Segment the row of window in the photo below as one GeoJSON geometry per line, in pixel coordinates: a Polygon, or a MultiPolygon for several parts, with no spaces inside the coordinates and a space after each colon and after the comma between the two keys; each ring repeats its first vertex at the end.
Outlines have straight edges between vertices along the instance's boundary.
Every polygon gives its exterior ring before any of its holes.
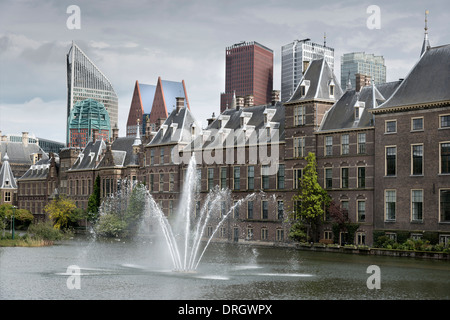
{"type": "MultiPolygon", "coordinates": [[[[410,199],[411,221],[422,222],[423,220],[424,209],[423,205],[424,201],[424,193],[423,189],[412,189],[411,192],[410,199]]],[[[385,206],[384,204],[385,221],[390,222],[396,221],[397,211],[397,190],[393,189],[385,190],[384,197],[385,206]]],[[[450,222],[450,189],[441,189],[439,192],[439,222],[450,222]]]]}
{"type": "Polygon", "coordinates": [[[30,182],[23,182],[19,183],[19,187],[18,191],[20,196],[37,195],[50,195],[56,187],[56,181],[52,180],[54,181],[30,182]]]}
{"type": "MultiPolygon", "coordinates": [[[[349,167],[341,167],[340,170],[340,183],[339,188],[350,188],[349,181],[349,167]]],[[[366,167],[357,167],[357,183],[356,188],[366,188],[366,167]]],[[[325,189],[333,189],[333,177],[332,173],[333,169],[331,168],[324,168],[324,185],[325,189]]]]}
{"type": "MultiPolygon", "coordinates": [[[[423,131],[424,129],[424,118],[422,117],[414,117],[412,118],[411,119],[411,131],[423,131]]],[[[397,120],[393,119],[395,120],[386,120],[385,123],[385,133],[389,133],[388,134],[397,132],[397,120]]],[[[446,115],[440,115],[439,118],[439,128],[442,129],[446,128],[450,128],[450,114],[446,115]]]]}
{"type": "MultiPolygon", "coordinates": [[[[424,148],[423,144],[412,144],[411,147],[411,154],[410,158],[411,168],[411,175],[424,175],[424,148]]],[[[397,176],[397,146],[385,146],[385,176],[397,176]]],[[[450,174],[450,141],[446,142],[439,142],[439,174],[450,174]]]]}
{"type": "MultiPolygon", "coordinates": [[[[342,134],[340,137],[340,144],[341,146],[340,155],[348,155],[350,152],[349,134],[342,134]]],[[[357,154],[366,154],[366,133],[358,133],[357,138],[357,154]]],[[[324,140],[324,152],[325,156],[333,156],[333,136],[325,136],[324,140]]]]}

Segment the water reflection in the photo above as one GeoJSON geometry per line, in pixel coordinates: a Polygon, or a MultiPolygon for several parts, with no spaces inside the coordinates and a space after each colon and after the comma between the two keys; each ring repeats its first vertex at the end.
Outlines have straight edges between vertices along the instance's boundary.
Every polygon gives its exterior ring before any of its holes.
{"type": "Polygon", "coordinates": [[[71,241],[60,245],[38,248],[0,248],[0,299],[256,299],[450,299],[450,264],[446,261],[433,261],[394,257],[360,256],[347,254],[300,251],[287,249],[241,246],[229,244],[213,244],[205,254],[203,262],[195,272],[188,273],[171,272],[171,258],[155,251],[156,246],[148,242],[138,241],[126,243],[116,241],[89,243],[82,241],[71,241]],[[365,284],[370,275],[365,272],[369,265],[378,265],[381,270],[381,290],[369,290],[365,284]],[[74,264],[80,268],[81,286],[79,290],[67,289],[67,268],[74,264]]]}

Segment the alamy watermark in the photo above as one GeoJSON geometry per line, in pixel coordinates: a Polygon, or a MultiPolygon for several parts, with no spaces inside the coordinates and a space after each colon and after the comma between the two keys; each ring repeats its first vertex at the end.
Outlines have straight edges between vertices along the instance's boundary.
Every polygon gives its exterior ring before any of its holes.
{"type": "Polygon", "coordinates": [[[371,15],[367,18],[366,24],[367,28],[372,30],[375,29],[381,29],[381,10],[379,6],[375,5],[371,5],[367,7],[366,12],[366,13],[371,15]]]}
{"type": "MultiPolygon", "coordinates": [[[[275,128],[267,128],[251,131],[227,129],[210,129],[206,130],[200,135],[193,138],[191,144],[181,149],[174,147],[171,152],[171,160],[173,164],[188,164],[193,155],[197,163],[203,163],[207,165],[220,164],[261,164],[265,166],[266,175],[277,174],[280,155],[279,146],[279,130],[275,128]]],[[[183,133],[183,129],[176,129],[173,135],[174,141],[183,133]]]]}
{"type": "Polygon", "coordinates": [[[81,11],[79,6],[75,5],[70,5],[69,7],[68,5],[66,12],[67,14],[71,14],[68,18],[66,22],[66,25],[68,29],[72,30],[77,29],[81,29],[81,11]]]}
{"type": "Polygon", "coordinates": [[[371,290],[376,289],[381,289],[381,271],[379,266],[375,265],[371,265],[367,268],[366,273],[371,274],[368,278],[366,282],[367,288],[371,290]]]}
{"type": "Polygon", "coordinates": [[[72,265],[67,268],[66,273],[69,276],[66,281],[67,288],[71,290],[76,289],[81,289],[81,276],[80,267],[79,267],[75,265],[72,265]]]}

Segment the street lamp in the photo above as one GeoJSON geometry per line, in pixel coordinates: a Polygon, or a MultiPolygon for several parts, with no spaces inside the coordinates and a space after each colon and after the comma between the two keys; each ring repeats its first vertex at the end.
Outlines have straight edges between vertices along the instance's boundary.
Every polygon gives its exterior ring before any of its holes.
{"type": "Polygon", "coordinates": [[[12,224],[12,238],[14,241],[15,231],[14,223],[15,221],[15,211],[17,207],[15,206],[13,206],[12,224]]]}

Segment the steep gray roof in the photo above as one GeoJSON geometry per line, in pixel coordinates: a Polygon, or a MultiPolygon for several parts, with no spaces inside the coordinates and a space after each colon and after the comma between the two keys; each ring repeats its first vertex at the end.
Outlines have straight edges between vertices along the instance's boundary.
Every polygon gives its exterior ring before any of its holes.
{"type": "MultiPolygon", "coordinates": [[[[138,159],[137,155],[133,153],[133,144],[136,137],[130,136],[128,137],[119,137],[112,143],[111,148],[111,153],[114,166],[125,167],[131,165],[138,165],[138,159]]],[[[100,162],[98,167],[110,166],[105,164],[105,156],[100,162]]]]}
{"type": "Polygon", "coordinates": [[[3,162],[0,168],[0,189],[17,189],[16,179],[14,177],[13,173],[9,164],[9,158],[7,154],[6,153],[3,157],[3,162]]]}
{"type": "Polygon", "coordinates": [[[312,61],[306,71],[290,99],[286,102],[292,102],[316,99],[325,100],[337,100],[341,97],[343,93],[337,78],[324,58],[312,61]],[[309,88],[303,97],[301,93],[301,86],[306,85],[309,81],[309,88]],[[330,84],[334,84],[334,97],[330,97],[330,93],[329,90],[330,84]]]}
{"type": "Polygon", "coordinates": [[[99,160],[102,155],[103,150],[106,149],[106,143],[102,140],[98,140],[94,142],[90,141],[88,143],[81,153],[79,154],[77,159],[73,165],[69,170],[77,170],[94,169],[99,160]]]}
{"type": "Polygon", "coordinates": [[[380,105],[377,109],[387,109],[395,107],[423,104],[427,104],[450,101],[450,91],[448,88],[450,81],[450,45],[435,47],[430,48],[422,55],[420,59],[390,98],[384,103],[380,105]]]}
{"type": "Polygon", "coordinates": [[[184,107],[177,112],[176,108],[172,111],[161,127],[153,138],[148,144],[148,146],[163,144],[180,143],[180,142],[189,143],[192,137],[192,126],[195,126],[197,131],[201,129],[199,124],[196,121],[191,112],[188,108],[184,107]]]}
{"type": "Polygon", "coordinates": [[[357,128],[361,128],[373,126],[373,115],[368,111],[373,109],[373,95],[375,92],[375,106],[379,105],[392,95],[396,88],[400,85],[401,81],[395,81],[374,86],[376,87],[373,93],[373,86],[366,86],[361,88],[360,93],[353,89],[347,90],[343,95],[332,107],[326,114],[322,122],[320,130],[322,131],[333,130],[357,128]],[[361,107],[360,110],[359,118],[355,120],[355,107],[361,107]]]}
{"type": "MultiPolygon", "coordinates": [[[[278,130],[278,141],[284,141],[285,123],[285,108],[282,103],[278,102],[274,105],[270,104],[246,107],[237,109],[227,109],[220,114],[203,132],[199,137],[188,146],[190,150],[195,149],[201,146],[201,148],[208,148],[223,147],[227,145],[227,137],[229,133],[234,133],[234,145],[241,144],[243,140],[239,141],[237,137],[245,130],[249,135],[252,131],[256,133],[257,142],[260,142],[260,131],[268,127],[278,130]],[[221,139],[217,133],[223,133],[225,138],[221,139]],[[245,124],[242,125],[241,118],[245,119],[245,124]],[[264,122],[267,114],[269,122],[264,122]]],[[[246,145],[251,142],[248,135],[244,142],[246,145]]]]}
{"type": "Polygon", "coordinates": [[[22,164],[27,164],[32,165],[32,160],[30,156],[33,154],[42,154],[42,159],[48,158],[48,156],[42,148],[38,144],[30,143],[26,145],[21,142],[0,141],[0,154],[2,158],[7,152],[9,159],[9,163],[22,164]]]}
{"type": "MultiPolygon", "coordinates": [[[[30,166],[30,167],[25,173],[19,180],[31,180],[46,179],[48,175],[50,168],[52,159],[48,158],[46,159],[42,159],[30,166]]],[[[59,158],[56,157],[55,160],[58,165],[59,163],[59,158]]]]}

